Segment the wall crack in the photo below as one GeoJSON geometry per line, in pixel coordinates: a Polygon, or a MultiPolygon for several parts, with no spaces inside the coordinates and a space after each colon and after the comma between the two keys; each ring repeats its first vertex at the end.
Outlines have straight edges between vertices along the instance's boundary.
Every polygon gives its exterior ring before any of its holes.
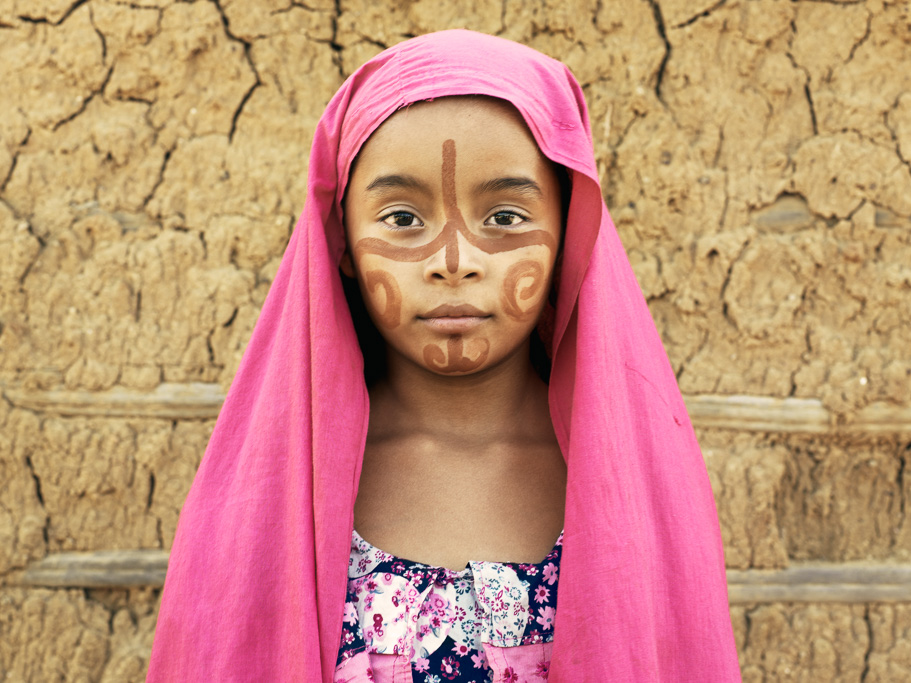
{"type": "Polygon", "coordinates": [[[670,58],[672,47],[668,39],[662,12],[658,0],[647,0],[653,13],[657,30],[665,46],[665,53],[660,63],[656,74],[655,93],[658,100],[664,104],[664,101],[661,90],[666,67],[670,58]]]}

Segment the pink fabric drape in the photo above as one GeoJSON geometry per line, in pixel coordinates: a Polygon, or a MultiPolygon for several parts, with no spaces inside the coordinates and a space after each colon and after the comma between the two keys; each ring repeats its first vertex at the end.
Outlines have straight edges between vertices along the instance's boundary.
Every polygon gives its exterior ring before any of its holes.
{"type": "Polygon", "coordinates": [[[728,608],[722,549],[715,507],[704,464],[668,359],[601,196],[586,107],[580,87],[565,66],[531,49],[505,40],[465,31],[446,31],[409,40],[379,54],[345,81],[320,120],[312,146],[305,205],[181,515],[168,570],[149,672],[149,681],[331,681],[339,645],[353,517],[369,409],[359,350],[337,269],[344,242],[340,203],[353,157],[374,129],[401,106],[443,96],[475,94],[507,99],[519,110],[545,155],[570,170],[573,188],[564,245],[555,319],[550,403],[553,421],[568,467],[564,546],[550,680],[565,683],[617,681],[732,681],[740,679],[728,608]]]}

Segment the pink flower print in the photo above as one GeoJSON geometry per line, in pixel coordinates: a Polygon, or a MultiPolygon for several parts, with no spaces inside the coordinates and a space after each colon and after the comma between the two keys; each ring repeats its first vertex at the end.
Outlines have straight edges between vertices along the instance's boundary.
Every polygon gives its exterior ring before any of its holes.
{"type": "Polygon", "coordinates": [[[366,590],[371,593],[376,591],[378,587],[376,581],[371,577],[366,583],[366,590]]]}
{"type": "Polygon", "coordinates": [[[453,648],[453,652],[460,656],[466,656],[469,652],[468,646],[462,643],[456,643],[453,648]]]}
{"type": "Polygon", "coordinates": [[[420,657],[413,662],[413,667],[414,671],[422,673],[426,672],[428,669],[430,664],[429,659],[420,657]]]}
{"type": "Polygon", "coordinates": [[[544,578],[548,583],[549,585],[553,585],[557,581],[558,567],[552,563],[548,563],[543,570],[543,574],[544,578]]]}
{"type": "Polygon", "coordinates": [[[471,659],[475,669],[480,669],[487,670],[489,667],[486,656],[486,653],[482,652],[478,652],[478,653],[471,656],[471,659]]]}
{"type": "Polygon", "coordinates": [[[383,618],[381,614],[378,613],[373,615],[373,627],[375,632],[379,637],[383,637],[384,633],[383,626],[383,618]]]}
{"type": "Polygon", "coordinates": [[[346,602],[345,606],[345,610],[344,621],[351,625],[354,625],[358,623],[358,616],[357,611],[354,604],[350,602],[346,602]]]}
{"type": "Polygon", "coordinates": [[[459,674],[459,663],[455,657],[446,657],[441,664],[441,675],[448,680],[454,680],[459,674]]]}
{"type": "Polygon", "coordinates": [[[518,675],[512,667],[507,667],[503,672],[502,683],[517,683],[518,679],[518,675]]]}
{"type": "Polygon", "coordinates": [[[550,629],[553,625],[555,614],[555,608],[548,606],[538,610],[540,615],[536,620],[544,630],[550,629]]]}
{"type": "Polygon", "coordinates": [[[528,575],[531,576],[536,576],[538,572],[538,567],[536,566],[531,566],[527,571],[528,575]]]}
{"type": "Polygon", "coordinates": [[[437,594],[433,594],[430,600],[432,609],[438,614],[445,613],[448,606],[448,601],[441,596],[437,594]]]}
{"type": "Polygon", "coordinates": [[[534,598],[536,602],[541,603],[546,601],[549,597],[549,589],[542,585],[536,589],[534,598]]]}
{"type": "Polygon", "coordinates": [[[545,660],[538,663],[536,668],[535,675],[546,680],[548,679],[549,675],[549,667],[550,663],[549,660],[545,660]]]}
{"type": "Polygon", "coordinates": [[[350,645],[354,641],[354,637],[353,633],[349,631],[345,631],[343,635],[343,639],[345,643],[346,644],[350,645]]]}
{"type": "Polygon", "coordinates": [[[431,626],[435,631],[440,629],[442,624],[440,617],[436,615],[431,618],[431,626]]]}

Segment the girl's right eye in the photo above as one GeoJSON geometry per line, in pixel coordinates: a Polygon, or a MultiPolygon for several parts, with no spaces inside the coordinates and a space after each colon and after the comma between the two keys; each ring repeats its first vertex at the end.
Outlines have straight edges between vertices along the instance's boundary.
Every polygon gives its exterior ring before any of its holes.
{"type": "Polygon", "coordinates": [[[394,229],[402,229],[419,227],[422,225],[418,218],[412,213],[405,211],[395,211],[382,217],[382,222],[394,229]]]}

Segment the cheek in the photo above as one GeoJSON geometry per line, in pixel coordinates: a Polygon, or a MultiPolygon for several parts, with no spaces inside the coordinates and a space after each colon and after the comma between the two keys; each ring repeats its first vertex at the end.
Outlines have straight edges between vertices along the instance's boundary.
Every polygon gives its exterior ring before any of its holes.
{"type": "Polygon", "coordinates": [[[390,272],[380,269],[368,270],[364,275],[364,284],[369,296],[370,307],[381,324],[388,329],[393,329],[401,323],[401,309],[402,299],[399,286],[394,276],[390,272]]]}
{"type": "Polygon", "coordinates": [[[547,272],[544,262],[534,259],[525,259],[512,264],[508,269],[505,276],[501,293],[501,301],[505,314],[518,322],[526,322],[532,319],[537,313],[541,301],[544,295],[545,285],[547,281],[547,272]]]}

